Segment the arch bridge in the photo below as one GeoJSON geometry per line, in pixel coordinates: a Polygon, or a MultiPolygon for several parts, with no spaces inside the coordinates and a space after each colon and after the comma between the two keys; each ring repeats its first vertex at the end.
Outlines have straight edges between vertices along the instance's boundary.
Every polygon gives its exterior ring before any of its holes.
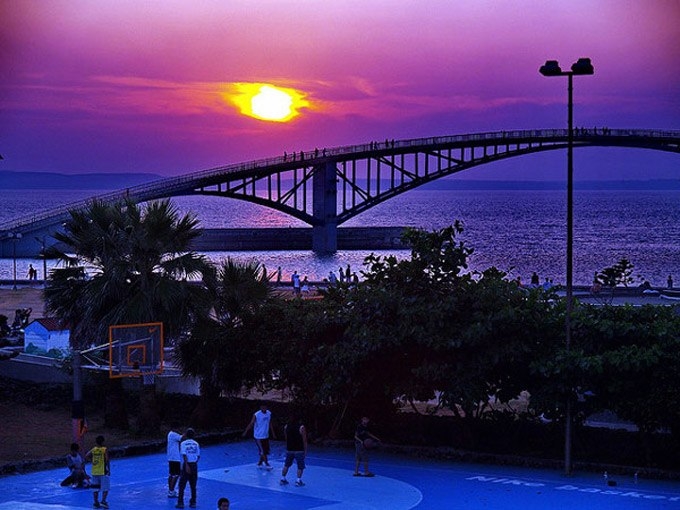
{"type": "MultiPolygon", "coordinates": [[[[277,157],[224,166],[161,180],[98,196],[93,198],[111,202],[128,197],[140,202],[168,197],[190,195],[216,196],[248,201],[286,213],[310,225],[312,229],[313,251],[330,252],[337,250],[337,227],[353,217],[380,203],[431,181],[491,162],[543,151],[563,149],[568,146],[568,129],[544,129],[539,130],[514,130],[402,140],[385,140],[363,144],[284,154],[277,157]]],[[[0,224],[0,248],[2,256],[30,256],[40,253],[45,246],[45,239],[61,226],[71,209],[86,207],[90,199],[0,224]]],[[[680,153],[680,131],[593,128],[574,130],[573,148],[600,146],[628,147],[680,153]]]]}

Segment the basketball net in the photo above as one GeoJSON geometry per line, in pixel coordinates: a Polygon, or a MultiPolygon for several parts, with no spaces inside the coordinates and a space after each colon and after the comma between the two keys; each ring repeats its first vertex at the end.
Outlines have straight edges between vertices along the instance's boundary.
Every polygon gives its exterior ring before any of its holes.
{"type": "Polygon", "coordinates": [[[153,370],[153,368],[149,369],[141,369],[141,376],[143,384],[144,385],[153,385],[155,382],[155,374],[153,370]]]}

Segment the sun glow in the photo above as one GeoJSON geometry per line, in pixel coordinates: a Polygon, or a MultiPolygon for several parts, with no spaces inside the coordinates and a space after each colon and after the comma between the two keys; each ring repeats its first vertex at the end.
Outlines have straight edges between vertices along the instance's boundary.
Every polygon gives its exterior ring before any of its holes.
{"type": "Polygon", "coordinates": [[[237,106],[242,114],[266,121],[281,122],[286,122],[298,116],[301,108],[309,108],[310,104],[303,92],[290,88],[278,87],[274,85],[262,83],[232,83],[233,91],[226,94],[228,100],[237,106]]]}

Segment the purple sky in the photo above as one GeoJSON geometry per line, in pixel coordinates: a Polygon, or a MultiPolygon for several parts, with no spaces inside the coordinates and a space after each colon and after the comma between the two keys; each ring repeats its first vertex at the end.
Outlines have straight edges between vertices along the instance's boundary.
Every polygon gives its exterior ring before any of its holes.
{"type": "MultiPolygon", "coordinates": [[[[537,0],[411,0],[265,0],[142,1],[136,0],[1,0],[2,28],[0,47],[0,155],[0,171],[111,172],[151,172],[169,176],[288,152],[382,140],[514,129],[566,127],[566,78],[543,78],[537,71],[546,59],[558,59],[565,69],[580,57],[591,57],[596,75],[575,78],[575,125],[588,127],[680,129],[680,3],[676,0],[572,0],[568,2],[537,0]],[[267,122],[243,115],[228,98],[236,83],[271,83],[301,91],[310,105],[290,122],[267,122]]],[[[680,155],[629,149],[586,149],[575,151],[576,179],[615,179],[680,178],[680,155]]],[[[564,179],[564,151],[512,159],[464,173],[468,179],[564,179]]]]}

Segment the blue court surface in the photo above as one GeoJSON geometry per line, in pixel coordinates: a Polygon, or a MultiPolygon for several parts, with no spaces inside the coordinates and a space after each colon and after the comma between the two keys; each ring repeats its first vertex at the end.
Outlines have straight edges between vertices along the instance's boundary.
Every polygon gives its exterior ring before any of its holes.
{"type": "MultiPolygon", "coordinates": [[[[256,468],[257,453],[252,440],[203,448],[199,468],[197,509],[215,509],[217,498],[224,496],[230,498],[232,510],[276,509],[313,510],[504,509],[538,509],[567,508],[571,510],[592,509],[680,509],[680,483],[640,479],[636,484],[631,477],[612,476],[618,485],[609,487],[601,474],[579,473],[567,478],[557,471],[417,459],[375,451],[369,467],[377,475],[373,478],[353,477],[354,462],[352,450],[310,448],[303,487],[294,486],[295,465],[288,474],[290,485],[282,487],[279,482],[284,452],[282,442],[274,442],[271,460],[275,470],[267,471],[256,468]]],[[[164,453],[112,460],[109,502],[111,509],[173,509],[177,500],[167,497],[167,463],[164,453]]],[[[92,492],[84,489],[61,488],[58,483],[68,474],[65,468],[0,478],[0,510],[92,509],[92,492]]],[[[184,502],[188,509],[188,496],[184,502]]]]}

